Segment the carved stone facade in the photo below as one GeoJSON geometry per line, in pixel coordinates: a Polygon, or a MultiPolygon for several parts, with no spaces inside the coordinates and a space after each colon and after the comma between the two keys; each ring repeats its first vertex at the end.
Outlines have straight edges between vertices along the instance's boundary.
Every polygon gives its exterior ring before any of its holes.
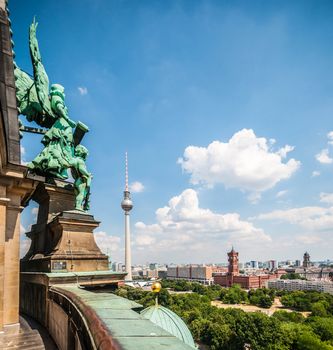
{"type": "Polygon", "coordinates": [[[15,89],[10,29],[7,15],[3,1],[0,5],[0,39],[0,332],[10,328],[12,332],[19,324],[19,253],[20,231],[20,216],[22,209],[21,204],[25,197],[29,196],[33,191],[36,184],[35,181],[24,178],[25,168],[20,165],[20,141],[16,106],[15,89]]]}

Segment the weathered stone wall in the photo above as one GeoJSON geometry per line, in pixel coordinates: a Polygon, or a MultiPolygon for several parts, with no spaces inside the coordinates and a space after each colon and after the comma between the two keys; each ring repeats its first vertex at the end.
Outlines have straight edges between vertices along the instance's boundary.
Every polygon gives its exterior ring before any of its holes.
{"type": "Polygon", "coordinates": [[[47,287],[42,284],[30,283],[25,281],[21,281],[20,288],[20,312],[21,312],[33,318],[45,327],[47,327],[47,287]]]}
{"type": "MultiPolygon", "coordinates": [[[[53,302],[49,302],[49,308],[48,306],[49,314],[49,318],[48,323],[49,325],[48,330],[53,339],[56,343],[59,349],[60,350],[68,350],[68,340],[66,336],[69,330],[68,328],[69,320],[68,316],[60,306],[53,302]]],[[[77,349],[72,349],[75,350],[77,349]]]]}
{"type": "Polygon", "coordinates": [[[5,7],[5,2],[1,0],[0,5],[0,331],[5,330],[6,327],[11,327],[11,332],[14,327],[18,327],[19,317],[19,251],[21,203],[24,196],[33,190],[32,181],[26,180],[24,178],[25,167],[20,165],[20,143],[16,102],[15,85],[13,65],[13,59],[10,24],[5,7]]]}
{"type": "Polygon", "coordinates": [[[8,163],[20,165],[20,143],[18,119],[16,100],[16,92],[14,74],[14,70],[12,48],[12,43],[8,18],[6,11],[0,7],[0,84],[0,94],[1,116],[5,130],[5,135],[7,147],[6,148],[8,160],[8,163]]]}

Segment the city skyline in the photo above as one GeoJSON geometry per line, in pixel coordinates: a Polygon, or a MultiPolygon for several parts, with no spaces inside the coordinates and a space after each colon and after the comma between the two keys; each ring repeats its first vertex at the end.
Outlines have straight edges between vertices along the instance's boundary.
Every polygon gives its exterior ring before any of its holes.
{"type": "MultiPolygon", "coordinates": [[[[291,256],[300,256],[308,249],[313,260],[332,259],[333,199],[333,122],[332,64],[333,50],[331,45],[333,6],[329,1],[322,1],[319,7],[315,1],[270,3],[257,0],[250,3],[207,1],[141,2],[87,1],[68,3],[64,12],[62,3],[34,0],[22,12],[22,1],[10,2],[17,64],[30,72],[27,45],[27,28],[35,14],[41,25],[38,29],[43,61],[51,78],[66,86],[66,100],[72,114],[91,127],[84,141],[92,156],[88,157],[88,167],[94,174],[92,189],[92,210],[102,225],[95,235],[102,249],[108,249],[113,261],[120,260],[124,253],[123,214],[119,205],[122,195],[123,173],[123,154],[127,149],[131,158],[130,188],[136,207],[132,214],[132,263],[149,261],[200,262],[224,259],[225,252],[234,244],[246,260],[283,260],[291,256]],[[47,15],[62,12],[61,18],[47,15]],[[65,34],[71,31],[71,39],[65,34]]],[[[22,141],[24,162],[31,160],[41,149],[35,136],[25,135],[22,141]]],[[[36,214],[36,209],[32,206],[23,213],[22,248],[26,249],[30,242],[23,236],[36,214]]]]}

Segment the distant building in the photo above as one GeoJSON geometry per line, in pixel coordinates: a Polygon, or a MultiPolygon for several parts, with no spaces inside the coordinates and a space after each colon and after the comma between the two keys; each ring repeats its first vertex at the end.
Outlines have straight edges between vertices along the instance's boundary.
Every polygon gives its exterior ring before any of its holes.
{"type": "Polygon", "coordinates": [[[296,260],[295,262],[295,266],[298,267],[302,266],[301,265],[301,261],[300,260],[296,260]]]}
{"type": "Polygon", "coordinates": [[[212,266],[206,266],[191,265],[187,266],[169,266],[167,269],[167,279],[175,280],[184,279],[189,281],[193,281],[208,285],[212,284],[214,280],[212,276],[213,274],[213,270],[212,266]]]}
{"type": "Polygon", "coordinates": [[[245,264],[244,263],[240,263],[238,264],[239,270],[243,270],[245,268],[245,264]]]}
{"type": "Polygon", "coordinates": [[[167,269],[163,270],[158,270],[158,278],[163,279],[167,279],[167,269]]]}
{"type": "Polygon", "coordinates": [[[214,274],[214,283],[220,285],[224,287],[229,287],[235,284],[239,284],[242,288],[249,289],[264,287],[267,281],[271,279],[275,279],[280,277],[280,274],[277,273],[273,274],[264,273],[248,275],[240,274],[239,271],[238,253],[233,248],[228,254],[228,259],[229,263],[228,268],[228,272],[223,274],[224,273],[219,273],[214,274]]]}
{"type": "Polygon", "coordinates": [[[152,270],[157,270],[158,268],[158,264],[156,263],[150,263],[149,265],[149,269],[152,270]]]}
{"type": "Polygon", "coordinates": [[[145,278],[149,279],[153,278],[157,278],[159,277],[159,273],[157,269],[146,269],[142,270],[142,276],[145,278]]]}
{"type": "Polygon", "coordinates": [[[310,256],[308,252],[305,252],[303,258],[303,267],[306,268],[310,267],[311,266],[310,257],[310,256]]]}
{"type": "Polygon", "coordinates": [[[301,267],[286,268],[286,273],[296,273],[308,280],[315,280],[328,281],[332,280],[333,272],[333,268],[329,267],[318,267],[312,266],[311,262],[311,266],[307,268],[301,267]]]}
{"type": "Polygon", "coordinates": [[[264,262],[262,264],[262,268],[265,269],[269,269],[269,261],[264,262]]]}
{"type": "Polygon", "coordinates": [[[276,260],[269,260],[268,262],[268,266],[269,270],[276,270],[274,269],[278,268],[278,264],[276,260]]]}
{"type": "Polygon", "coordinates": [[[111,265],[111,267],[112,271],[119,272],[123,272],[124,270],[124,264],[121,262],[113,262],[111,265]]]}
{"type": "Polygon", "coordinates": [[[296,280],[269,280],[266,284],[268,288],[291,291],[303,290],[323,292],[328,293],[333,295],[333,283],[331,282],[316,281],[296,280]]]}
{"type": "Polygon", "coordinates": [[[260,268],[259,267],[258,261],[250,261],[250,267],[256,269],[260,268]]]}
{"type": "MultiPolygon", "coordinates": [[[[228,267],[226,266],[212,266],[212,271],[213,275],[216,273],[226,273],[228,271],[228,267]]],[[[241,265],[240,263],[239,265],[241,265]]]]}

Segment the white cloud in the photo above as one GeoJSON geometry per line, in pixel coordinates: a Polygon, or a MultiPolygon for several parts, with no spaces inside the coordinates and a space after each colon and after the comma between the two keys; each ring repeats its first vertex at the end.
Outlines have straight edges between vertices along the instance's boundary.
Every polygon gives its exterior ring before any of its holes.
{"type": "Polygon", "coordinates": [[[36,219],[38,214],[39,208],[40,207],[35,207],[31,209],[31,214],[32,214],[34,219],[36,219]]]}
{"type": "Polygon", "coordinates": [[[288,222],[292,224],[297,225],[308,231],[331,230],[333,229],[333,207],[328,208],[315,206],[310,206],[306,207],[295,208],[284,210],[278,210],[267,213],[261,214],[256,219],[265,220],[276,220],[284,222],[288,222]]]}
{"type": "Polygon", "coordinates": [[[287,190],[281,190],[283,191],[279,191],[276,195],[276,198],[280,198],[286,195],[288,192],[287,190]]]}
{"type": "Polygon", "coordinates": [[[24,257],[28,251],[30,247],[31,243],[31,241],[30,239],[26,237],[25,233],[27,230],[21,223],[20,225],[20,258],[24,257]]]}
{"type": "Polygon", "coordinates": [[[23,258],[25,256],[29,249],[31,244],[31,240],[28,238],[22,238],[21,236],[20,245],[20,258],[23,258]]]}
{"type": "Polygon", "coordinates": [[[321,192],[320,195],[320,202],[326,203],[333,204],[333,193],[327,193],[321,192]]]}
{"type": "Polygon", "coordinates": [[[333,145],[333,131],[331,131],[327,134],[328,142],[329,144],[333,145]]]}
{"type": "MultiPolygon", "coordinates": [[[[322,164],[330,164],[333,162],[333,158],[329,155],[329,148],[324,148],[326,149],[322,149],[315,157],[318,162],[322,164]]],[[[329,131],[331,132],[328,132],[327,137],[328,141],[327,142],[328,146],[332,146],[333,144],[333,131],[329,131]]]]}
{"type": "Polygon", "coordinates": [[[289,145],[287,145],[283,147],[276,152],[278,154],[282,157],[280,158],[286,158],[288,153],[294,150],[294,147],[289,145]]]}
{"type": "Polygon", "coordinates": [[[318,171],[313,171],[312,173],[312,177],[315,177],[320,176],[320,172],[318,171]]]}
{"type": "Polygon", "coordinates": [[[181,165],[183,170],[192,175],[190,180],[192,184],[203,184],[212,187],[216,184],[222,183],[228,188],[237,188],[259,194],[264,191],[273,187],[280,181],[290,178],[300,166],[300,162],[294,159],[283,162],[288,153],[294,150],[292,146],[287,145],[275,152],[272,150],[273,142],[262,137],[257,137],[252,129],[243,129],[233,135],[228,142],[214,141],[206,147],[189,146],[185,149],[183,157],[178,160],[181,165]]]}
{"type": "Polygon", "coordinates": [[[80,94],[80,95],[84,96],[82,95],[87,95],[88,93],[88,91],[87,87],[78,87],[78,90],[80,94]]]}
{"type": "Polygon", "coordinates": [[[247,198],[252,204],[256,204],[260,201],[261,197],[261,194],[257,192],[254,192],[250,193],[247,197],[247,198]]]}
{"type": "Polygon", "coordinates": [[[256,227],[250,222],[241,220],[238,213],[230,213],[226,214],[216,213],[208,209],[200,208],[197,192],[192,189],[186,189],[181,194],[170,199],[168,205],[156,210],[156,223],[152,224],[146,224],[138,221],[135,225],[135,248],[139,250],[141,249],[151,257],[165,258],[170,260],[170,255],[172,250],[172,256],[176,257],[178,251],[178,259],[183,258],[185,255],[194,257],[200,250],[200,254],[205,253],[208,259],[217,248],[230,243],[239,244],[243,241],[245,245],[257,244],[258,241],[263,242],[268,242],[272,239],[261,229],[256,227]]]}
{"type": "Polygon", "coordinates": [[[312,235],[300,235],[295,238],[296,242],[304,244],[309,245],[315,244],[323,241],[323,239],[321,237],[312,235]]]}
{"type": "Polygon", "coordinates": [[[27,162],[26,162],[25,158],[26,152],[25,148],[21,145],[20,147],[21,157],[21,163],[22,165],[26,165],[29,163],[27,162]]]}
{"type": "Polygon", "coordinates": [[[143,192],[145,187],[144,186],[141,182],[136,181],[132,183],[131,183],[129,187],[131,192],[136,193],[138,193],[143,192]]]}
{"type": "Polygon", "coordinates": [[[318,162],[320,162],[322,164],[331,164],[333,161],[333,160],[329,155],[329,150],[327,149],[323,149],[322,151],[315,156],[318,162]]]}
{"type": "Polygon", "coordinates": [[[94,233],[95,240],[97,244],[102,251],[103,253],[107,253],[114,252],[119,250],[119,245],[121,240],[120,237],[116,236],[112,236],[103,231],[98,231],[94,233]]]}
{"type": "Polygon", "coordinates": [[[22,235],[27,231],[25,227],[21,224],[20,225],[20,234],[22,235]]]}

